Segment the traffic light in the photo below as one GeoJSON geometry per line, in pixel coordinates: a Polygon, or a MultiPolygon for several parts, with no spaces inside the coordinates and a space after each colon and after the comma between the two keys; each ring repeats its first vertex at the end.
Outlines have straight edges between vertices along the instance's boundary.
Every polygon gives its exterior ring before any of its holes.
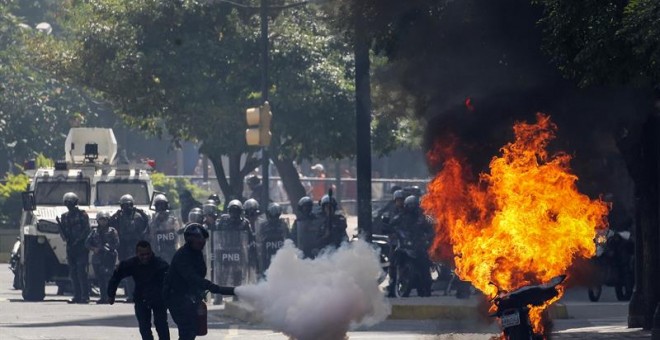
{"type": "Polygon", "coordinates": [[[259,107],[251,108],[246,109],[246,119],[248,127],[246,131],[246,141],[249,146],[268,146],[271,140],[270,123],[271,125],[272,115],[268,101],[259,107]]]}

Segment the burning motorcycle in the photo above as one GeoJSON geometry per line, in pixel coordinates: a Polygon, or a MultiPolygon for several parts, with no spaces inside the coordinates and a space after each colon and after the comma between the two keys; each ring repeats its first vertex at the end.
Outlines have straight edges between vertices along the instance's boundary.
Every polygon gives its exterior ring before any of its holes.
{"type": "Polygon", "coordinates": [[[20,263],[21,249],[21,244],[20,237],[18,237],[14,244],[10,253],[9,266],[14,275],[13,284],[13,289],[22,289],[22,283],[20,263]]]}
{"type": "Polygon", "coordinates": [[[634,286],[634,245],[629,232],[617,232],[608,230],[603,233],[599,234],[596,239],[596,256],[592,259],[597,269],[596,281],[588,290],[588,294],[590,301],[594,302],[598,301],[601,295],[603,286],[615,287],[616,298],[620,301],[627,301],[631,298],[634,286]]]}
{"type": "Polygon", "coordinates": [[[530,340],[543,339],[543,336],[533,332],[533,328],[529,318],[529,314],[530,306],[537,307],[556,297],[559,293],[557,286],[565,280],[566,276],[562,275],[554,278],[544,284],[526,286],[510,292],[500,292],[493,302],[496,307],[496,312],[490,316],[499,318],[504,335],[504,339],[511,340],[530,340]]]}

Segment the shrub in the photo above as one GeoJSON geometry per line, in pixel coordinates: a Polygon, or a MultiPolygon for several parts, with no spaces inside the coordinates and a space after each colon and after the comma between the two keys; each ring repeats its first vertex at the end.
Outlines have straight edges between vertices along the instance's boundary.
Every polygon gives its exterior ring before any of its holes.
{"type": "Polygon", "coordinates": [[[4,181],[0,182],[0,227],[9,228],[16,228],[18,227],[22,211],[22,193],[27,190],[29,182],[28,176],[24,174],[12,175],[14,174],[8,174],[4,181]]]}
{"type": "Polygon", "coordinates": [[[189,179],[183,178],[170,178],[161,173],[155,172],[150,175],[154,186],[154,190],[165,193],[169,201],[171,209],[180,209],[179,194],[184,190],[189,190],[192,194],[194,198],[201,202],[207,201],[208,196],[212,193],[199,187],[192,183],[189,179]]]}

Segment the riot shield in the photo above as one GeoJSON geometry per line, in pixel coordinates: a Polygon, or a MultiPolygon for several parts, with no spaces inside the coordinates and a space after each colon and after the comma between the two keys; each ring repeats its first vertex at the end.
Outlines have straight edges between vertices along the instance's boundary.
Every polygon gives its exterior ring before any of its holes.
{"type": "Polygon", "coordinates": [[[297,235],[292,235],[297,239],[296,245],[303,253],[305,258],[313,258],[319,253],[320,240],[322,224],[316,219],[310,219],[300,220],[300,219],[296,221],[297,227],[297,235]]]}
{"type": "Polygon", "coordinates": [[[249,249],[249,245],[251,241],[250,230],[230,229],[222,229],[213,232],[214,266],[214,277],[213,282],[221,286],[237,286],[254,282],[255,276],[250,268],[249,249]]]}
{"type": "Polygon", "coordinates": [[[271,259],[279,249],[283,246],[286,235],[286,225],[281,221],[278,223],[273,223],[265,222],[259,225],[257,237],[257,246],[259,262],[259,274],[262,275],[270,265],[271,259]]]}
{"type": "Polygon", "coordinates": [[[177,231],[180,227],[180,224],[175,215],[167,211],[163,212],[160,212],[155,215],[152,221],[151,227],[152,239],[155,244],[155,253],[169,263],[170,263],[176,251],[178,238],[177,231]]]}

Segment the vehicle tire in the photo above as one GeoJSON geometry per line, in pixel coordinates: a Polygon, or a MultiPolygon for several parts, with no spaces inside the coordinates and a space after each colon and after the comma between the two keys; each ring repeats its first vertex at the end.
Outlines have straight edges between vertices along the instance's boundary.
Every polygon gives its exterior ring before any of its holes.
{"type": "Polygon", "coordinates": [[[632,296],[634,284],[634,279],[632,273],[627,273],[623,280],[623,284],[616,285],[615,290],[616,296],[618,301],[629,301],[632,296]]]}
{"type": "Polygon", "coordinates": [[[410,293],[412,289],[412,283],[410,277],[411,273],[409,273],[408,266],[404,264],[405,265],[397,265],[397,277],[395,283],[395,294],[398,298],[405,297],[409,297],[410,293]]]}
{"type": "Polygon", "coordinates": [[[602,286],[600,285],[595,285],[597,286],[592,286],[588,288],[588,296],[590,301],[593,302],[597,302],[599,299],[602,293],[602,286]]]}
{"type": "Polygon", "coordinates": [[[16,270],[14,275],[13,284],[13,288],[17,290],[21,290],[23,287],[23,269],[20,263],[19,263],[17,264],[16,265],[16,270]]]}
{"type": "Polygon", "coordinates": [[[42,246],[38,244],[36,237],[32,236],[33,237],[25,237],[24,259],[23,274],[23,285],[22,296],[25,301],[42,301],[45,296],[45,283],[46,279],[44,251],[42,246]]]}

